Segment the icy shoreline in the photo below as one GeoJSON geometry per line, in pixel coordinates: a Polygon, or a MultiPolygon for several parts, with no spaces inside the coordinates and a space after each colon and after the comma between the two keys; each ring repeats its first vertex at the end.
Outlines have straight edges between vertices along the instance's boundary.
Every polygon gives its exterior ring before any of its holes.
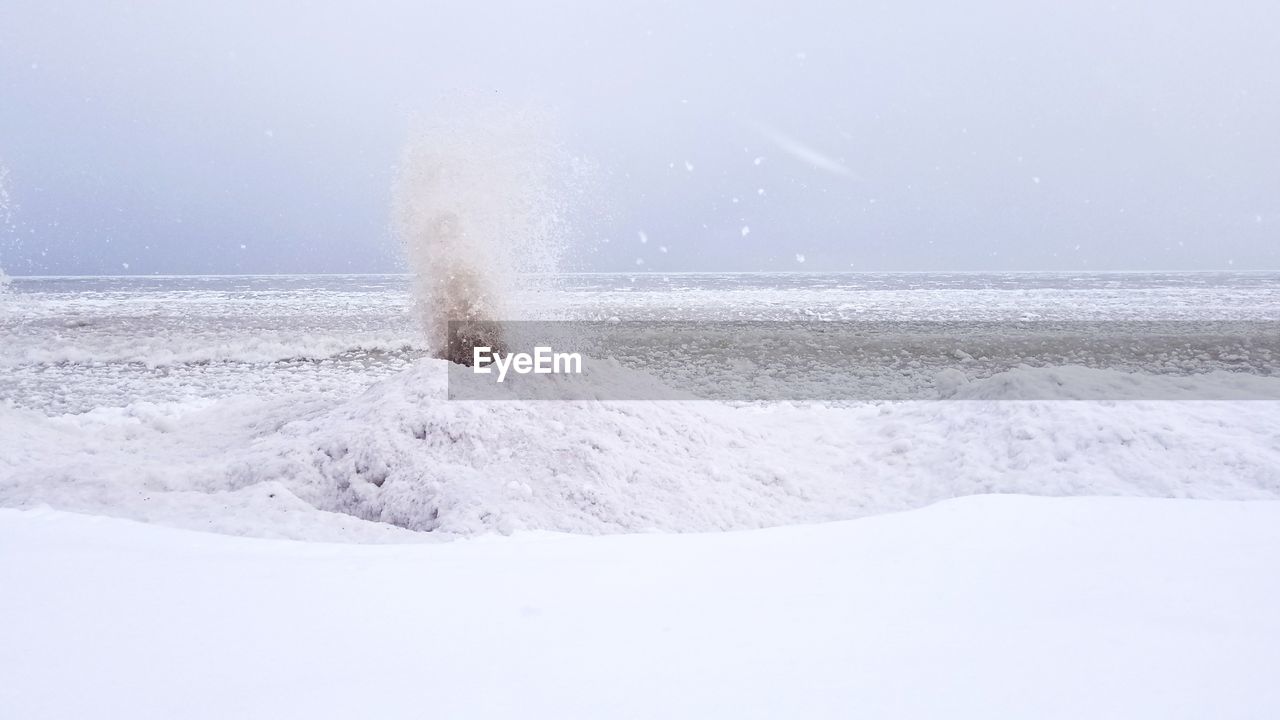
{"type": "MultiPolygon", "coordinates": [[[[948,370],[876,355],[877,384],[931,392],[947,401],[813,403],[447,402],[444,365],[424,359],[405,277],[18,279],[3,300],[0,334],[6,381],[0,395],[0,507],[50,506],[238,535],[385,542],[537,529],[595,533],[736,529],[862,517],[980,493],[1265,499],[1280,498],[1280,378],[1237,371],[1212,359],[1160,378],[1166,367],[1018,368],[1002,372],[958,355],[948,370]]],[[[558,290],[531,299],[539,314],[576,319],[751,321],[916,319],[1106,321],[1275,321],[1280,304],[1280,274],[1018,274],[891,274],[603,275],[558,277],[558,290]]],[[[634,377],[637,397],[653,397],[651,379],[634,377]]],[[[627,397],[613,379],[603,397],[627,397]]],[[[682,372],[686,357],[674,351],[669,363],[682,372]]]]}
{"type": "Polygon", "coordinates": [[[448,401],[444,361],[425,360],[352,398],[237,398],[161,404],[143,403],[54,418],[15,408],[0,408],[5,451],[0,457],[0,508],[39,506],[147,520],[167,525],[262,537],[378,542],[422,539],[404,529],[448,537],[547,529],[584,534],[729,530],[846,519],[921,507],[947,498],[988,493],[1170,497],[1233,500],[1280,499],[1280,418],[1276,400],[1196,401],[1206,387],[1217,396],[1280,397],[1280,379],[1217,374],[1171,379],[1081,368],[1023,369],[947,388],[948,401],[861,404],[847,407],[782,403],[738,406],[707,402],[448,401]],[[1072,400],[1098,384],[1133,397],[1116,403],[1072,400]],[[1156,383],[1173,401],[1146,401],[1156,383]]]}

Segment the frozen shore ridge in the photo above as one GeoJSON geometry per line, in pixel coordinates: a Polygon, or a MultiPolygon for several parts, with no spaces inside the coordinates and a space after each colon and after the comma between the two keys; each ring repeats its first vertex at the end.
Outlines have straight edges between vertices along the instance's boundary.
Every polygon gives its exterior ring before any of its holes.
{"type": "MultiPolygon", "coordinates": [[[[948,498],[986,493],[1125,496],[1243,500],[1280,498],[1280,379],[1222,373],[1174,378],[1079,368],[1022,368],[968,383],[946,382],[947,401],[872,403],[839,407],[782,403],[446,401],[444,361],[425,360],[351,399],[235,397],[125,406],[52,417],[20,408],[0,407],[0,507],[52,507],[241,535],[339,541],[393,541],[533,530],[587,533],[730,530],[844,519],[915,508],[948,498]],[[1071,400],[1099,384],[1110,386],[1109,396],[1136,398],[1104,402],[1071,400]],[[1208,387],[1212,396],[1273,399],[1196,401],[1208,387]],[[1141,400],[1154,394],[1176,400],[1141,400]]],[[[647,382],[639,377],[608,378],[610,382],[647,382]]]]}

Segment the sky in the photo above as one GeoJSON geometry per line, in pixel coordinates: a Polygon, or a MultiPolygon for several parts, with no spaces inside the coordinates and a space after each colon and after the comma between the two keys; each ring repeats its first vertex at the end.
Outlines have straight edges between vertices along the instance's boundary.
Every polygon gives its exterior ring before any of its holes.
{"type": "Polygon", "coordinates": [[[10,274],[393,272],[405,267],[390,221],[393,187],[402,150],[424,118],[446,118],[476,97],[500,107],[537,107],[550,117],[558,147],[591,168],[590,191],[577,198],[564,269],[585,271],[1280,270],[1280,4],[1273,2],[847,2],[548,2],[544,3],[300,2],[139,3],[7,1],[0,13],[0,266],[10,274]]]}

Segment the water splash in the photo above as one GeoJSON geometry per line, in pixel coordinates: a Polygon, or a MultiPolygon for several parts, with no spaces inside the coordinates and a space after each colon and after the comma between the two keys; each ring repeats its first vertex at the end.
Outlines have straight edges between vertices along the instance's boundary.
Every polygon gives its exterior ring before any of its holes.
{"type": "Polygon", "coordinates": [[[493,322],[527,318],[520,294],[558,270],[566,244],[568,174],[560,146],[551,140],[548,120],[540,113],[493,110],[423,123],[404,151],[395,191],[395,227],[416,277],[416,304],[432,355],[469,365],[471,344],[504,345],[493,322]],[[486,335],[451,344],[446,339],[449,321],[482,322],[486,335]]]}
{"type": "MultiPolygon", "coordinates": [[[[7,236],[11,238],[16,235],[16,229],[13,218],[13,202],[11,193],[9,189],[9,172],[6,165],[0,160],[0,236],[7,236]]],[[[4,291],[11,282],[2,265],[0,265],[0,292],[4,291]]]]}

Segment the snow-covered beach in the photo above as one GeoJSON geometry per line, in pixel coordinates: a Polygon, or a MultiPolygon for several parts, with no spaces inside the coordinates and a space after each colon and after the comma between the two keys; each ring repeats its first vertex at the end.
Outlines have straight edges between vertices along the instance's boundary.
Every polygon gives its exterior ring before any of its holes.
{"type": "MultiPolygon", "coordinates": [[[[1256,717],[1280,706],[1266,669],[1280,662],[1275,549],[1280,546],[1280,379],[1207,366],[1202,373],[1146,374],[1101,368],[1024,367],[938,389],[949,399],[861,402],[448,401],[446,362],[425,357],[401,277],[281,278],[15,279],[0,320],[6,378],[0,438],[0,628],[0,707],[14,717],[333,717],[363,713],[465,717],[719,716],[892,717],[1256,717]],[[1127,390],[1111,401],[1072,399],[1091,384],[1127,390]]],[[[797,306],[830,318],[960,314],[998,320],[1025,316],[1273,320],[1280,284],[1275,275],[925,275],[566,277],[559,317],[789,319],[797,306]]]]}
{"type": "MultiPolygon", "coordinates": [[[[593,533],[730,530],[861,517],[973,494],[1102,495],[1240,500],[1280,498],[1280,379],[1210,362],[1189,370],[1026,366],[981,376],[981,367],[960,358],[938,379],[934,367],[917,370],[933,398],[901,402],[776,402],[448,401],[446,362],[426,357],[404,279],[396,277],[17,279],[1,323],[7,369],[0,502],[9,507],[54,507],[248,535],[330,540],[401,538],[405,528],[450,536],[535,530],[593,533]]],[[[571,319],[716,317],[785,321],[802,308],[825,319],[965,316],[992,319],[1038,316],[1122,321],[1133,317],[1270,321],[1280,312],[1280,278],[1271,274],[780,275],[577,276],[527,301],[571,319]]]]}
{"type": "Polygon", "coordinates": [[[149,719],[1038,718],[1272,720],[1280,712],[1280,147],[1280,3],[1071,3],[591,2],[163,3],[65,0],[6,4],[0,15],[0,719],[149,719]]]}
{"type": "Polygon", "coordinates": [[[1280,541],[1280,502],[983,496],[947,501],[922,510],[846,522],[731,533],[590,537],[536,533],[423,546],[374,546],[243,539],[46,510],[0,510],[0,669],[0,705],[10,717],[251,718],[308,717],[660,717],[955,718],[1034,717],[1269,718],[1280,705],[1273,670],[1280,661],[1279,581],[1273,554],[1280,541]]]}

